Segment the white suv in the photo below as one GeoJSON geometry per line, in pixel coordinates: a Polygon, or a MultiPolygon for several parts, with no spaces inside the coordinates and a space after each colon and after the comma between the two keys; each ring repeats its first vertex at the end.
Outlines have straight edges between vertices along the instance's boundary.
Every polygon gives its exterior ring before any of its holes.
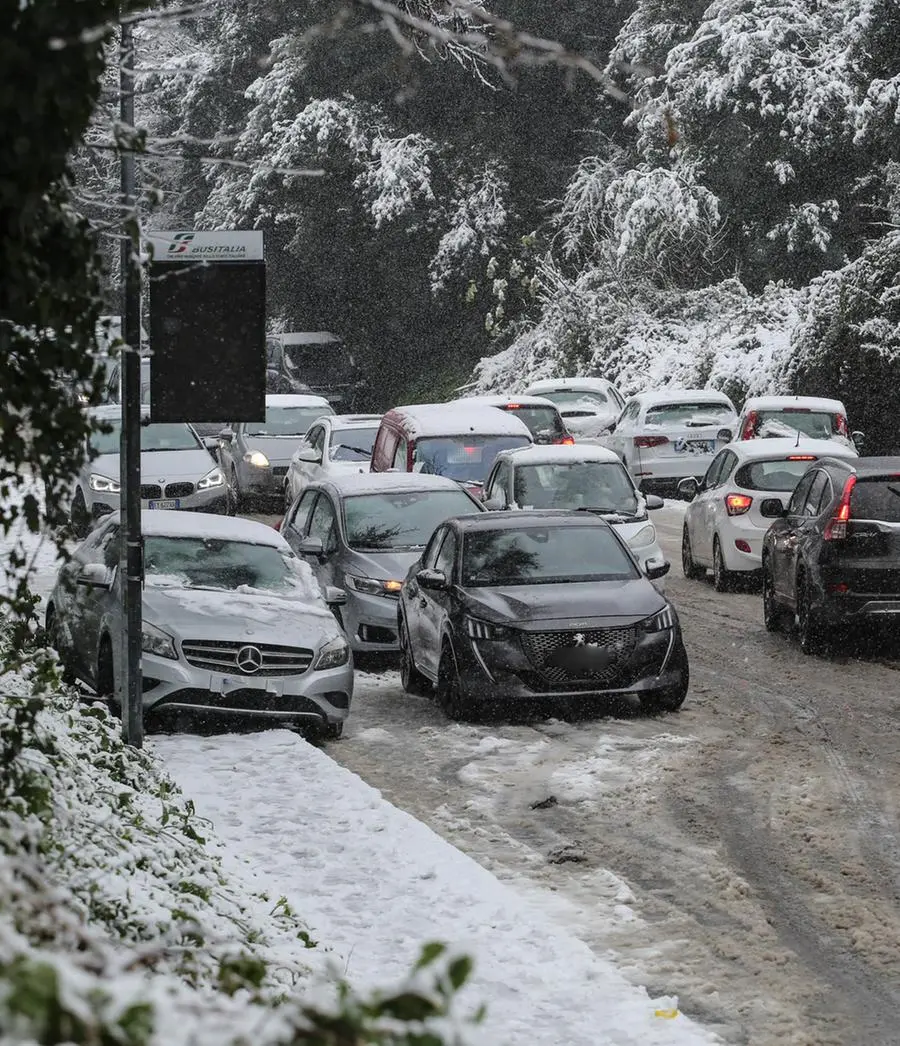
{"type": "Polygon", "coordinates": [[[844,446],[854,446],[854,441],[861,442],[864,434],[857,432],[851,433],[846,408],[840,400],[817,397],[797,396],[762,396],[748,398],[743,407],[735,431],[735,439],[741,441],[762,438],[798,438],[832,440],[844,446]]]}

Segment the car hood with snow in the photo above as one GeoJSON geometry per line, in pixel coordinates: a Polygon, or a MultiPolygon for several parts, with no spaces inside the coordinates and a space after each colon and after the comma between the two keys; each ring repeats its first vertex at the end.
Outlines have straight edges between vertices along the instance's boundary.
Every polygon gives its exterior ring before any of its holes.
{"type": "MultiPolygon", "coordinates": [[[[141,451],[141,477],[144,482],[163,483],[181,480],[196,482],[216,467],[216,463],[207,450],[198,447],[180,450],[141,451]]],[[[94,459],[90,465],[90,471],[118,481],[120,471],[120,454],[103,454],[94,459]]]]}

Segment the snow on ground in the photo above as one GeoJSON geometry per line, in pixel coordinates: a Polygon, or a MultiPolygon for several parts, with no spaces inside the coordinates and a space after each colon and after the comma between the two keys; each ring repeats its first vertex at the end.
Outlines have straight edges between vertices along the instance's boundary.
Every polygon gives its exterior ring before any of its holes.
{"type": "Polygon", "coordinates": [[[441,940],[474,956],[476,973],[460,1001],[474,1009],[486,1002],[489,1011],[476,1041],[487,1046],[653,1046],[712,1043],[720,1041],[675,1011],[676,998],[652,999],[550,918],[539,894],[527,896],[506,885],[418,821],[391,805],[357,776],[337,765],[327,754],[285,731],[206,738],[182,735],[153,738],[150,743],[201,815],[210,819],[231,855],[224,859],[254,877],[255,889],[286,896],[317,936],[341,957],[348,977],[360,991],[404,974],[427,940],[441,940]]]}

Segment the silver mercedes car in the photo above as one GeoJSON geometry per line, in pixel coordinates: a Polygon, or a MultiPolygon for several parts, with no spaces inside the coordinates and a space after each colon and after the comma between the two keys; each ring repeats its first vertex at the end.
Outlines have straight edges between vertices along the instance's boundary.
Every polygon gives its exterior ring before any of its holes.
{"type": "MultiPolygon", "coordinates": [[[[326,589],[324,596],[311,572],[274,529],[254,521],[161,510],[143,512],[144,571],[142,663],[144,712],[185,708],[211,715],[238,715],[304,727],[330,739],[340,737],[354,689],[351,647],[332,609],[347,598],[341,589],[326,589]]],[[[115,704],[120,672],[121,598],[119,568],[120,520],[118,511],[100,523],[76,549],[60,571],[46,609],[46,629],[68,675],[79,678],[115,704]]]]}

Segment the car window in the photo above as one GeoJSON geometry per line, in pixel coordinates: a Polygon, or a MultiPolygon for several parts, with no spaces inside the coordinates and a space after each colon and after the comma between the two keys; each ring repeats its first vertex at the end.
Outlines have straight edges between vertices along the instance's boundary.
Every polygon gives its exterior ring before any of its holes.
{"type": "Polygon", "coordinates": [[[510,473],[510,468],[507,462],[501,462],[496,468],[486,493],[488,498],[498,498],[506,505],[508,502],[508,497],[510,473]]]}
{"type": "Polygon", "coordinates": [[[320,494],[310,521],[308,536],[320,538],[322,542],[323,548],[326,552],[334,552],[337,547],[336,522],[336,514],[330,498],[324,494],[320,494]]]}
{"type": "Polygon", "coordinates": [[[796,516],[800,515],[811,486],[816,475],[816,471],[809,471],[799,482],[789,503],[788,510],[788,515],[792,516],[796,516]]]}
{"type": "Polygon", "coordinates": [[[537,441],[547,441],[559,439],[565,436],[566,432],[560,413],[556,408],[549,406],[528,406],[510,405],[502,409],[516,417],[528,428],[537,441]]]}
{"type": "Polygon", "coordinates": [[[392,467],[397,470],[403,472],[407,471],[407,443],[404,438],[400,438],[395,451],[392,467]]]}
{"type": "Polygon", "coordinates": [[[415,444],[415,471],[444,476],[458,481],[482,483],[487,476],[499,451],[530,445],[530,439],[525,435],[517,436],[469,435],[465,436],[431,437],[420,439],[415,444]]]}
{"type": "Polygon", "coordinates": [[[858,479],[851,494],[851,514],[853,518],[900,523],[900,476],[889,476],[858,479]]]}
{"type": "Polygon", "coordinates": [[[648,407],[645,420],[646,425],[651,426],[680,425],[692,420],[708,417],[715,422],[733,417],[733,413],[730,407],[719,402],[698,400],[690,403],[681,403],[659,404],[648,407]]]}
{"type": "Polygon", "coordinates": [[[702,490],[714,488],[724,481],[730,471],[728,466],[729,454],[734,457],[729,451],[723,450],[714,458],[707,471],[702,483],[702,490]]]}
{"type": "Polygon", "coordinates": [[[290,437],[288,436],[302,437],[307,431],[312,423],[324,415],[333,413],[330,407],[320,406],[286,406],[282,407],[268,406],[264,421],[248,423],[245,427],[249,436],[257,436],[290,437]]]}
{"type": "Polygon", "coordinates": [[[435,568],[445,574],[448,579],[452,577],[457,547],[457,538],[455,533],[452,529],[447,528],[446,535],[442,543],[435,562],[435,568]]]}
{"type": "Polygon", "coordinates": [[[318,492],[314,490],[309,490],[304,492],[296,504],[288,524],[290,528],[302,536],[306,527],[318,492]]]}
{"type": "Polygon", "coordinates": [[[633,422],[637,417],[640,411],[640,401],[634,400],[628,404],[623,412],[619,422],[619,424],[633,422]]]}
{"type": "Polygon", "coordinates": [[[795,437],[799,433],[809,438],[822,439],[829,439],[840,432],[838,415],[827,411],[815,411],[806,409],[786,408],[756,411],[755,433],[757,437],[795,437]]]}
{"type": "Polygon", "coordinates": [[[792,491],[810,466],[810,458],[801,456],[795,459],[777,459],[749,462],[740,467],[735,475],[735,483],[746,489],[763,491],[784,492],[792,491]]]}
{"type": "Polygon", "coordinates": [[[816,517],[819,513],[819,509],[823,494],[825,493],[828,483],[828,478],[826,473],[821,470],[817,470],[809,492],[804,502],[801,514],[807,517],[816,517]]]}
{"type": "Polygon", "coordinates": [[[305,440],[311,448],[315,450],[321,459],[323,457],[325,442],[325,430],[323,426],[317,425],[312,428],[306,435],[305,440]]]}
{"type": "Polygon", "coordinates": [[[332,460],[339,461],[362,462],[370,460],[375,440],[378,431],[377,427],[365,428],[356,427],[336,430],[331,431],[330,456],[332,460]]]}
{"type": "Polygon", "coordinates": [[[439,549],[446,531],[446,527],[439,527],[435,532],[429,542],[422,557],[422,566],[426,568],[433,567],[439,549]]]}

